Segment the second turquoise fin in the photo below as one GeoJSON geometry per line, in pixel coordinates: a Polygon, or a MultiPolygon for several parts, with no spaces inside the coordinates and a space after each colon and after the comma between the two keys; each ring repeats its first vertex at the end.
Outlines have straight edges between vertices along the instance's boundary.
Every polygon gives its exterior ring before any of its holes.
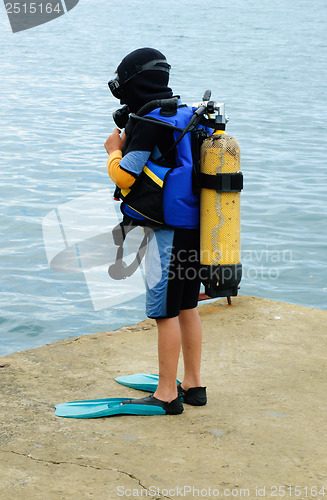
{"type": "MultiPolygon", "coordinates": [[[[122,376],[115,378],[115,381],[122,385],[135,389],[144,391],[149,392],[155,392],[157,388],[158,384],[159,376],[156,374],[151,374],[142,373],[136,374],[126,376],[122,376]]],[[[181,383],[177,379],[177,384],[181,383]]]]}

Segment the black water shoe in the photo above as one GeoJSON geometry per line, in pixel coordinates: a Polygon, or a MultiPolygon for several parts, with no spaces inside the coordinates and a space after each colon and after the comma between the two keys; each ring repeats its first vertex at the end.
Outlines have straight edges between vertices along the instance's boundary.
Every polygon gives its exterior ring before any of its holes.
{"type": "Polygon", "coordinates": [[[144,398],[138,399],[133,399],[122,401],[121,405],[130,404],[145,405],[149,405],[158,406],[162,408],[166,411],[166,414],[174,415],[181,414],[184,410],[182,402],[179,396],[171,402],[167,402],[160,400],[156,398],[152,394],[144,398]]]}
{"type": "Polygon", "coordinates": [[[177,385],[178,394],[181,399],[182,402],[190,405],[197,406],[202,406],[206,404],[207,403],[206,388],[207,387],[194,387],[187,390],[185,390],[181,387],[181,383],[177,385]]]}

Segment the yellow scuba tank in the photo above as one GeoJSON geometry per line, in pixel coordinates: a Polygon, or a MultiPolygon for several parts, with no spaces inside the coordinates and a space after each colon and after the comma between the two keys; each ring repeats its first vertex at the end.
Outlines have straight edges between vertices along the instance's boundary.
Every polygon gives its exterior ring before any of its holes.
{"type": "Polygon", "coordinates": [[[228,297],[237,295],[242,274],[240,238],[240,192],[243,187],[243,177],[240,171],[240,149],[237,139],[225,133],[225,120],[224,105],[214,103],[216,112],[215,132],[202,142],[200,158],[200,171],[201,201],[200,210],[201,280],[205,287],[206,294],[211,297],[228,297]]]}

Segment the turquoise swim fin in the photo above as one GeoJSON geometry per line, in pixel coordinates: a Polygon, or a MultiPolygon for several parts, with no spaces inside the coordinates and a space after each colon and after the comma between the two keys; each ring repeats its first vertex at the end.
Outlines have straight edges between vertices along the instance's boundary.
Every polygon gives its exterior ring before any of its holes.
{"type": "Polygon", "coordinates": [[[106,399],[79,401],[73,401],[66,403],[56,405],[55,415],[60,417],[73,418],[79,418],[83,419],[104,417],[118,415],[165,415],[166,413],[165,409],[161,406],[136,404],[127,404],[121,405],[122,401],[131,400],[131,398],[108,398],[106,399]]]}
{"type": "MultiPolygon", "coordinates": [[[[155,374],[149,374],[141,373],[139,374],[135,374],[126,376],[122,376],[115,378],[115,381],[122,385],[135,389],[144,391],[149,392],[155,392],[158,386],[159,376],[155,374]]],[[[178,384],[181,382],[177,379],[176,382],[178,384]]]]}

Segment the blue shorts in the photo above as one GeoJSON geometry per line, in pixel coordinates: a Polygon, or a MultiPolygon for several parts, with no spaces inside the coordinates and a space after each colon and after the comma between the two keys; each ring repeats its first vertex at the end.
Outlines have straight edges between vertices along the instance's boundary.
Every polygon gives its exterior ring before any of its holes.
{"type": "Polygon", "coordinates": [[[199,271],[199,245],[200,237],[198,229],[181,229],[159,228],[150,233],[145,262],[146,288],[146,313],[149,318],[161,319],[179,316],[180,310],[195,308],[198,303],[200,286],[199,271]]]}

